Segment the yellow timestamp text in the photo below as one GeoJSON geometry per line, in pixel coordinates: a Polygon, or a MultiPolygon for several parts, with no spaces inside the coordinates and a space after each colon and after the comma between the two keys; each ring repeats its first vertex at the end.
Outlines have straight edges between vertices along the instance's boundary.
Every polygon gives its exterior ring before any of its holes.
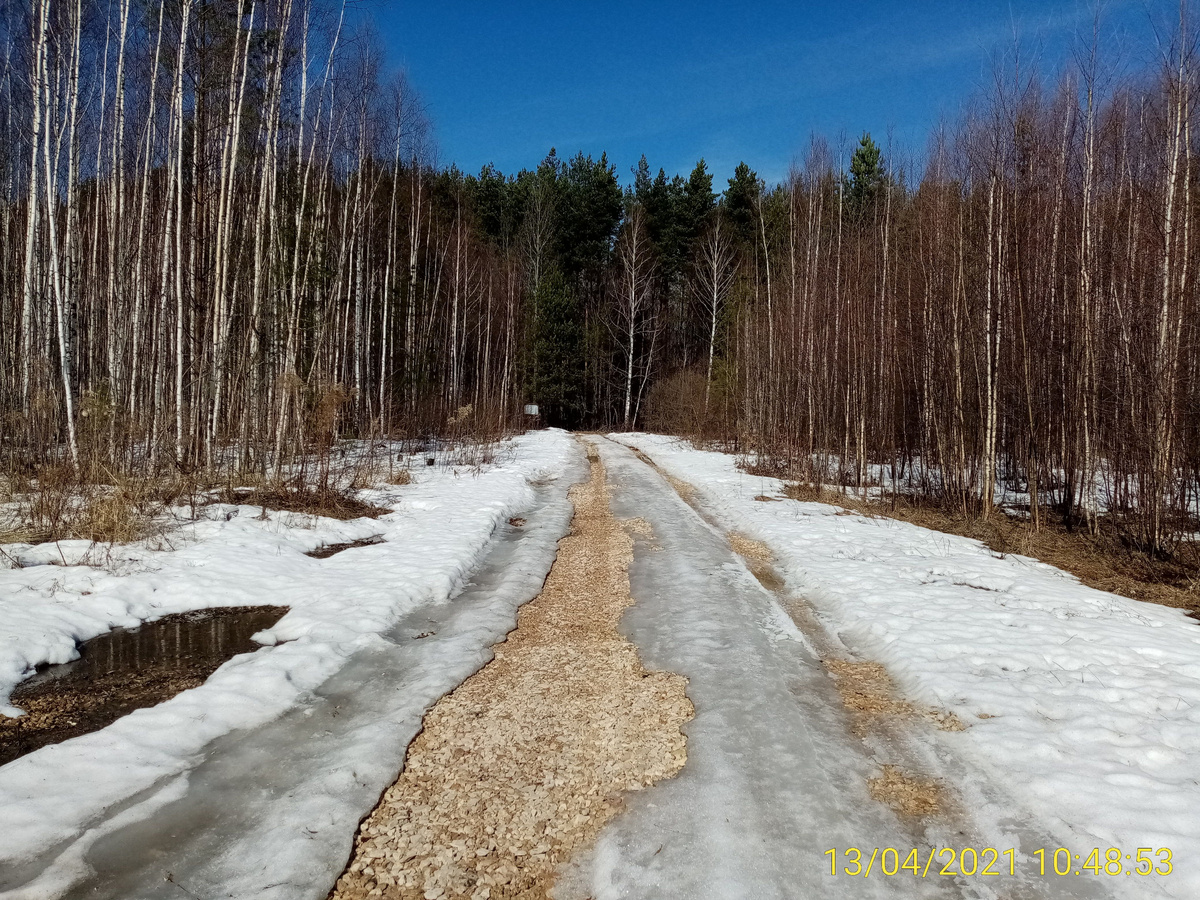
{"type": "Polygon", "coordinates": [[[1038,861],[1040,874],[1047,875],[1051,873],[1060,876],[1088,874],[1115,876],[1124,875],[1148,876],[1153,874],[1163,876],[1173,872],[1172,851],[1168,848],[1139,847],[1127,854],[1118,848],[1094,848],[1082,857],[1066,848],[1058,848],[1052,851],[1040,849],[1031,854],[1038,861]]]}
{"type": "MultiPolygon", "coordinates": [[[[830,874],[867,877],[873,874],[891,876],[908,874],[921,878],[931,876],[983,876],[1016,875],[1018,856],[1016,849],[939,847],[926,850],[889,848],[873,848],[869,851],[852,847],[841,850],[832,847],[823,854],[829,858],[830,874]]],[[[1031,854],[1042,876],[1053,875],[1061,876],[1090,874],[1103,875],[1165,876],[1173,873],[1171,849],[1142,847],[1127,853],[1117,848],[1096,848],[1081,856],[1066,848],[1038,849],[1031,854]]]]}

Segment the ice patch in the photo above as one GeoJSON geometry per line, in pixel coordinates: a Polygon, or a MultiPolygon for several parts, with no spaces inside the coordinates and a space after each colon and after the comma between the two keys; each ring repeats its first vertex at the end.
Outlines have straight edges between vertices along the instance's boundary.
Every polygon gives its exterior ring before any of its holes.
{"type": "Polygon", "coordinates": [[[768,544],[790,587],[810,600],[827,627],[862,655],[885,664],[908,700],[949,710],[973,727],[941,738],[1010,791],[1015,802],[1035,813],[1072,853],[1115,847],[1132,853],[1137,847],[1171,848],[1175,871],[1170,876],[1105,881],[1106,888],[1132,896],[1200,897],[1200,627],[1180,611],[1093,590],[1053,567],[1019,556],[998,557],[979,542],[892,520],[839,515],[836,507],[813,502],[755,502],[757,495],[780,496],[784,486],[779,480],[746,474],[728,454],[699,451],[679,439],[645,434],[612,436],[648,454],[665,472],[694,486],[704,507],[727,528],[768,544]]]}

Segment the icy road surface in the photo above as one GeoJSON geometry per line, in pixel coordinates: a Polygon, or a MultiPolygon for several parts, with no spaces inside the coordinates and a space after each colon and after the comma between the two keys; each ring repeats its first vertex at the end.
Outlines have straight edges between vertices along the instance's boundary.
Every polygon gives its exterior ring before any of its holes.
{"type": "MultiPolygon", "coordinates": [[[[630,575],[635,602],[621,623],[647,666],[685,675],[697,715],[685,730],[689,759],[678,777],[630,796],[629,811],[607,827],[594,850],[578,861],[560,896],[696,900],[788,900],[792,898],[963,897],[998,898],[1105,897],[1104,889],[1089,880],[1046,880],[1019,869],[1016,877],[920,878],[906,872],[894,877],[831,875],[827,849],[871,848],[920,848],[923,860],[932,846],[994,846],[988,841],[1009,840],[1004,846],[1042,846],[1043,837],[1030,822],[981,823],[964,816],[920,826],[906,825],[867,793],[867,779],[879,773],[877,762],[852,733],[835,688],[802,631],[732,551],[724,535],[688,506],[662,476],[623,446],[594,438],[608,471],[614,514],[621,518],[642,517],[653,527],[653,540],[638,540],[630,575]]],[[[926,765],[940,765],[932,752],[926,765]]],[[[933,775],[950,776],[945,765],[933,775]]]]}
{"type": "MultiPolygon", "coordinates": [[[[0,770],[0,798],[27,790],[28,798],[0,809],[0,848],[14,848],[7,857],[0,852],[0,896],[6,900],[67,897],[112,898],[232,898],[323,900],[346,864],[357,824],[400,770],[406,749],[428,707],[492,658],[490,647],[514,627],[518,605],[537,595],[573,513],[566,490],[587,473],[583,451],[563,434],[547,433],[523,444],[503,483],[510,492],[501,502],[477,488],[474,506],[500,519],[464,589],[449,600],[433,586],[421,601],[407,602],[398,577],[392,589],[405,612],[339,661],[330,649],[337,671],[287,703],[282,715],[220,735],[179,760],[159,747],[121,743],[111,736],[139,717],[151,723],[161,717],[186,737],[189,718],[170,711],[188,699],[201,720],[221,719],[221,703],[241,698],[218,690],[208,708],[202,702],[227,669],[244,669],[298,643],[236,657],[201,687],[93,734],[36,752],[0,770]],[[106,786],[133,783],[108,748],[126,749],[138,772],[156,764],[163,774],[135,793],[119,794],[78,826],[70,825],[106,786]],[[54,838],[42,842],[35,853],[18,854],[34,829],[19,828],[13,810],[54,838]],[[37,787],[46,779],[58,779],[55,792],[37,787]],[[519,528],[505,522],[516,513],[527,521],[519,528]],[[64,795],[49,805],[38,800],[44,794],[64,795]],[[63,793],[73,783],[75,804],[63,793]]],[[[347,592],[369,587],[382,594],[392,570],[376,561],[389,545],[349,550],[329,560],[340,565],[347,592]]],[[[421,550],[427,532],[456,527],[471,536],[470,507],[442,498],[437,520],[395,525],[395,539],[421,550]]],[[[475,482],[468,477],[449,479],[439,498],[455,488],[465,500],[475,482]]],[[[302,593],[306,580],[298,575],[279,587],[302,593]]],[[[269,697],[270,681],[247,689],[269,697]]],[[[461,560],[429,558],[431,567],[461,560]]]]}
{"type": "MultiPolygon", "coordinates": [[[[767,544],[790,591],[806,599],[824,628],[861,657],[884,664],[906,699],[948,710],[969,726],[961,732],[936,734],[936,744],[962,763],[961,784],[972,812],[1025,810],[1053,837],[1021,846],[1069,849],[1075,859],[1069,881],[1094,847],[1132,857],[1140,847],[1172,852],[1173,871],[1148,877],[1126,876],[1123,865],[1100,882],[1118,898],[1200,898],[1200,627],[1182,611],[1094,590],[1066,572],[1024,556],[994,553],[982,543],[887,518],[869,518],[826,504],[784,500],[783,482],[742,472],[733,455],[697,450],[686,441],[660,435],[632,434],[616,438],[646,453],[664,473],[694,485],[699,506],[723,526],[767,544]]],[[[987,846],[999,846],[1003,832],[992,835],[987,846]]]]}
{"type": "MultiPolygon", "coordinates": [[[[696,718],[685,726],[688,758],[678,777],[628,795],[626,808],[562,874],[555,900],[777,900],[875,898],[1034,900],[1185,897],[1188,880],[1038,876],[1031,857],[1038,848],[1081,847],[1080,833],[1111,847],[1105,828],[1069,835],[1026,784],[1038,771],[1028,755],[1045,746],[1081,781],[1105,753],[1000,704],[1028,674],[995,675],[985,704],[964,679],[979,663],[950,637],[973,622],[974,651],[987,651],[999,623],[1036,623],[1008,651],[1081,652],[1052,629],[1056,610],[1072,607],[1062,620],[1078,631],[1099,602],[1048,566],[994,558],[975,543],[840,515],[832,506],[756,502],[781,486],[741,474],[730,456],[701,453],[669,439],[636,435],[622,438],[643,448],[665,472],[697,488],[687,503],[661,473],[616,441],[590,436],[606,466],[614,515],[642,519],[629,576],[633,603],[620,622],[646,666],[684,675],[696,718]],[[954,711],[971,726],[964,732],[943,734],[922,718],[857,731],[820,658],[829,654],[884,662],[909,700],[954,711]],[[1020,861],[1016,876],[925,876],[844,873],[847,849],[918,851],[922,860],[936,847],[1017,849],[1020,861]],[[903,820],[867,792],[884,763],[947,785],[953,807],[923,821],[903,820]],[[763,586],[729,544],[734,529],[773,549],[779,588],[763,586]],[[1009,569],[1024,580],[1022,613],[988,608],[980,579],[1008,577],[1009,569]],[[936,579],[912,576],[906,558],[937,541],[936,579]],[[838,874],[830,875],[829,849],[838,851],[838,874]],[[798,597],[813,615],[792,617],[798,597]],[[975,717],[976,707],[1009,716],[975,717]]],[[[395,776],[426,709],[492,658],[488,648],[513,627],[517,606],[537,594],[572,515],[565,489],[587,475],[583,451],[562,433],[529,435],[516,457],[543,461],[508,473],[489,515],[499,524],[463,591],[449,601],[434,591],[355,643],[296,641],[233,660],[204,687],[127,718],[127,730],[187,721],[181,709],[223,723],[220,684],[283,651],[312,647],[335,671],[280,699],[281,713],[209,738],[186,756],[172,744],[138,746],[131,773],[161,772],[134,792],[123,789],[134,777],[117,766],[119,724],[0,768],[0,900],[66,897],[323,899],[348,859],[356,825],[395,776]],[[520,529],[502,522],[516,513],[528,520],[520,529]]],[[[489,495],[480,483],[447,483],[436,488],[455,511],[459,531],[489,495]]],[[[1175,629],[1174,611],[1146,611],[1147,635],[1175,654],[1188,652],[1190,631],[1175,629]]],[[[1099,609],[1114,646],[1137,608],[1103,594],[1099,609]]],[[[371,546],[337,555],[344,578],[367,577],[371,546]]],[[[341,621],[332,591],[299,612],[341,621]]],[[[1077,805],[1112,813],[1113,795],[1095,789],[1077,805]]],[[[1061,702],[1089,703],[1088,693],[1063,683],[1061,702]]],[[[412,548],[434,571],[442,556],[422,544],[412,548]]],[[[1193,821],[1172,807],[1162,826],[1193,821]]],[[[1040,702],[1046,688],[1030,684],[1029,703],[1040,702]]],[[[281,583],[300,603],[304,585],[281,583]]],[[[410,536],[435,527],[429,516],[410,536]]],[[[147,589],[165,581],[149,573],[147,589]]]]}

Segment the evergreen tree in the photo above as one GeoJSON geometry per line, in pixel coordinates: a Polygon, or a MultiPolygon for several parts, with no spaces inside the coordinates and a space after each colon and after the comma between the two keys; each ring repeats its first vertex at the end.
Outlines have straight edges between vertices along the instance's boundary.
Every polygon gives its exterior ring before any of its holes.
{"type": "Polygon", "coordinates": [[[583,364],[583,328],[576,295],[559,271],[553,269],[541,281],[532,298],[532,307],[535,312],[532,330],[531,363],[532,369],[528,391],[531,400],[539,405],[542,417],[548,425],[571,428],[578,424],[582,408],[583,364]]]}
{"type": "Polygon", "coordinates": [[[515,178],[505,176],[490,163],[483,167],[478,176],[469,176],[466,180],[466,188],[479,230],[492,243],[501,247],[507,247],[512,243],[520,227],[524,209],[524,200],[515,178]]]}
{"type": "Polygon", "coordinates": [[[756,173],[742,161],[736,168],[733,176],[728,181],[728,187],[724,194],[722,205],[725,216],[734,237],[735,244],[742,248],[753,246],[756,238],[757,218],[756,208],[763,186],[756,173]]]}
{"type": "Polygon", "coordinates": [[[677,269],[679,237],[678,230],[679,208],[682,197],[682,180],[677,178],[669,182],[662,167],[653,181],[649,176],[649,170],[644,154],[635,173],[634,190],[626,195],[626,218],[630,209],[635,202],[642,209],[646,231],[656,257],[660,262],[659,276],[665,285],[670,283],[677,269]]]}
{"type": "Polygon", "coordinates": [[[642,154],[636,167],[632,168],[631,171],[634,175],[634,182],[633,191],[634,195],[640,199],[644,200],[650,189],[652,184],[649,165],[645,154],[642,154]]]}
{"type": "Polygon", "coordinates": [[[603,270],[609,259],[622,214],[622,192],[613,167],[603,153],[598,161],[579,152],[561,171],[556,246],[560,267],[564,276],[577,286],[583,281],[595,285],[601,280],[603,270]]]}
{"type": "MultiPolygon", "coordinates": [[[[712,174],[707,171],[705,159],[701,158],[693,169],[683,189],[683,217],[686,223],[686,232],[689,245],[693,244],[700,234],[716,200],[716,196],[712,189],[713,183],[712,174]]],[[[688,254],[690,257],[690,245],[688,254]]]]}
{"type": "Polygon", "coordinates": [[[851,159],[849,176],[844,178],[845,198],[848,212],[853,218],[858,219],[869,213],[887,180],[880,149],[873,141],[869,133],[864,133],[851,159]]]}

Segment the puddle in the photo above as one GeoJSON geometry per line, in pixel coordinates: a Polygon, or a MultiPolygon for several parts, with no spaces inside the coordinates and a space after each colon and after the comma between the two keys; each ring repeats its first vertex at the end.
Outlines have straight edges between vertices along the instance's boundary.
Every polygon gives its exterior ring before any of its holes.
{"type": "Polygon", "coordinates": [[[212,672],[233,656],[260,648],[250,636],[273,625],[289,610],[276,606],[209,609],[169,616],[134,629],[116,629],[82,644],[79,660],[45,668],[16,687],[9,702],[27,712],[19,718],[0,717],[0,765],[47,745],[101,729],[134,710],[158,704],[185,690],[202,684],[212,672]]]}
{"type": "Polygon", "coordinates": [[[375,535],[349,542],[328,544],[306,553],[309,557],[320,559],[328,558],[338,553],[352,548],[376,545],[384,542],[383,535],[375,535]]]}

